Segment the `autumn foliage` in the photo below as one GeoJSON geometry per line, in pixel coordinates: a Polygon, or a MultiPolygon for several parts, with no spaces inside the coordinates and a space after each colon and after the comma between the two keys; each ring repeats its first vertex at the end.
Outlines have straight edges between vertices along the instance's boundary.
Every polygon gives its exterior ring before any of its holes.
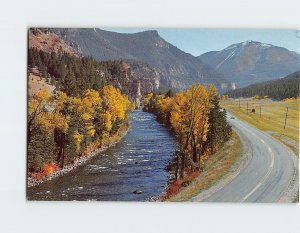
{"type": "Polygon", "coordinates": [[[100,91],[91,89],[87,89],[79,96],[69,96],[63,91],[51,96],[47,89],[41,91],[36,94],[33,99],[30,99],[28,105],[28,168],[30,172],[34,172],[41,171],[47,175],[51,174],[57,170],[58,166],[63,167],[65,163],[72,163],[76,157],[82,156],[85,151],[93,145],[93,147],[99,147],[106,140],[114,136],[122,125],[128,119],[128,112],[134,110],[134,105],[129,101],[127,96],[123,95],[120,90],[112,86],[106,86],[100,91]]]}
{"type": "Polygon", "coordinates": [[[168,97],[168,95],[156,95],[152,93],[146,96],[144,100],[145,105],[144,110],[155,113],[158,119],[170,128],[176,137],[178,144],[174,163],[175,169],[175,176],[176,180],[180,179],[182,180],[186,174],[194,173],[196,171],[201,171],[201,166],[210,155],[226,141],[229,139],[231,132],[231,128],[226,121],[226,112],[220,109],[216,88],[212,85],[210,85],[206,88],[201,84],[195,86],[191,86],[188,90],[179,92],[173,97],[168,97]]]}
{"type": "Polygon", "coordinates": [[[58,170],[59,167],[58,166],[56,163],[47,163],[49,164],[45,164],[43,168],[43,173],[47,176],[51,175],[58,170]]]}

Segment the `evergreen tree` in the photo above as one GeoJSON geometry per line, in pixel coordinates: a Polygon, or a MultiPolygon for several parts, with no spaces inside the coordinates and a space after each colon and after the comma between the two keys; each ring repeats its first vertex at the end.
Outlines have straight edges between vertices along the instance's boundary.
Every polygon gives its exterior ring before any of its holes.
{"type": "Polygon", "coordinates": [[[69,72],[65,77],[63,83],[63,91],[69,95],[77,95],[78,91],[76,83],[76,80],[74,74],[71,72],[69,72]]]}
{"type": "Polygon", "coordinates": [[[210,110],[208,122],[209,124],[207,136],[207,140],[204,149],[210,150],[213,154],[216,150],[216,149],[223,145],[225,142],[229,140],[232,131],[231,127],[226,120],[226,111],[221,109],[220,105],[219,104],[219,99],[216,95],[211,101],[213,108],[210,110]]]}
{"type": "Polygon", "coordinates": [[[168,97],[173,97],[174,95],[174,91],[173,93],[172,89],[169,89],[165,96],[168,97]]]}
{"type": "Polygon", "coordinates": [[[278,100],[283,100],[281,99],[296,97],[300,96],[300,90],[299,86],[300,76],[300,71],[298,71],[283,78],[256,84],[250,85],[246,87],[230,91],[224,94],[230,95],[228,96],[233,98],[244,97],[251,97],[258,96],[262,98],[265,96],[278,100]]]}

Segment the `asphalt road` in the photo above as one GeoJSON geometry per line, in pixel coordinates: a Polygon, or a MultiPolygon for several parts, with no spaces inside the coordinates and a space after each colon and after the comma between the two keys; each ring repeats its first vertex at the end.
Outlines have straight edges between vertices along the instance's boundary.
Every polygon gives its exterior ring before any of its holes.
{"type": "Polygon", "coordinates": [[[273,138],[268,134],[237,118],[231,119],[233,115],[228,114],[228,120],[232,125],[234,130],[240,135],[243,145],[243,153],[248,153],[248,158],[245,166],[234,178],[223,187],[214,191],[208,190],[204,199],[201,193],[193,198],[191,201],[220,202],[291,202],[294,195],[298,188],[298,165],[296,157],[291,150],[273,138]]]}

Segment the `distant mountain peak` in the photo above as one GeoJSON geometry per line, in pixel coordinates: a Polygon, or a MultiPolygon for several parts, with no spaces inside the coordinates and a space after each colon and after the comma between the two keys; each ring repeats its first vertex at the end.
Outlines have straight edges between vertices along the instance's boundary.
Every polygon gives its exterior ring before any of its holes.
{"type": "Polygon", "coordinates": [[[153,34],[153,35],[158,36],[159,36],[159,34],[157,30],[147,30],[145,31],[140,32],[142,33],[153,34]]]}
{"type": "Polygon", "coordinates": [[[251,40],[249,40],[241,43],[243,47],[244,46],[255,45],[258,47],[267,48],[273,47],[277,47],[275,46],[274,45],[260,42],[251,40]]]}
{"type": "MultiPolygon", "coordinates": [[[[258,48],[264,48],[277,47],[275,46],[274,45],[260,42],[251,40],[248,40],[246,41],[234,44],[231,45],[225,48],[224,50],[226,50],[238,48],[243,48],[252,46],[256,46],[258,48]]],[[[217,52],[222,52],[223,50],[219,51],[217,52]]]]}
{"type": "Polygon", "coordinates": [[[294,52],[281,47],[266,43],[262,43],[257,41],[249,40],[239,43],[233,44],[220,51],[210,52],[203,54],[199,57],[203,62],[211,66],[226,76],[231,82],[236,84],[238,88],[251,84],[283,77],[299,69],[300,63],[300,55],[294,52]]]}

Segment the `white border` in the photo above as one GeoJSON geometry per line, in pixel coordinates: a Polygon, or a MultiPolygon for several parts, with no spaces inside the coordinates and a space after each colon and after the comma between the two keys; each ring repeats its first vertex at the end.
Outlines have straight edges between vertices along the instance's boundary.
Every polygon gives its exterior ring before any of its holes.
{"type": "Polygon", "coordinates": [[[137,27],[195,27],[284,28],[299,28],[300,24],[298,1],[289,0],[281,1],[268,1],[254,0],[250,1],[230,0],[223,1],[209,0],[205,1],[189,0],[182,1],[176,0],[66,0],[54,0],[50,1],[32,0],[23,1],[9,0],[1,2],[0,13],[0,44],[1,48],[0,65],[1,136],[0,143],[0,232],[6,233],[15,232],[73,232],[85,232],[91,230],[99,232],[141,232],[145,233],[168,232],[217,232],[228,233],[241,232],[245,233],[252,232],[298,232],[300,228],[300,212],[299,205],[250,204],[190,203],[122,203],[98,202],[94,203],[84,202],[26,202],[25,197],[26,95],[26,68],[27,26],[103,27],[124,26],[137,27]]]}

